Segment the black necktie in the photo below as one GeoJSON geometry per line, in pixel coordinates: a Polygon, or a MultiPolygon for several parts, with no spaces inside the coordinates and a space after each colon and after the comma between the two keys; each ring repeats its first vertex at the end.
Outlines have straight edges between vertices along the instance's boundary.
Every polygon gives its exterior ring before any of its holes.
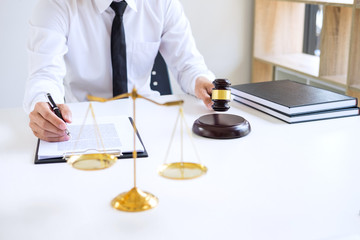
{"type": "Polygon", "coordinates": [[[111,36],[111,52],[113,75],[113,96],[116,96],[120,94],[128,92],[127,85],[127,77],[126,54],[126,50],[125,33],[123,23],[123,14],[126,8],[127,4],[124,0],[120,2],[112,2],[110,6],[114,10],[116,14],[114,18],[112,27],[111,36]]]}

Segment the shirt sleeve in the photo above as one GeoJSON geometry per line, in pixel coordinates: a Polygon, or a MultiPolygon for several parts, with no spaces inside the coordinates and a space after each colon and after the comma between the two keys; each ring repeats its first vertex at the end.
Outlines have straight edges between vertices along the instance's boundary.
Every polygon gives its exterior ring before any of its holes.
{"type": "Polygon", "coordinates": [[[66,73],[66,68],[64,60],[64,56],[68,50],[66,38],[68,26],[68,14],[64,5],[65,1],[41,0],[37,5],[29,22],[30,27],[27,47],[28,55],[28,74],[23,105],[25,112],[30,113],[38,101],[45,101],[44,95],[49,91],[57,103],[64,103],[64,92],[63,79],[66,73]]]}
{"type": "Polygon", "coordinates": [[[197,77],[203,76],[211,81],[215,79],[214,75],[207,67],[203,57],[197,49],[191,30],[190,24],[184,13],[182,6],[178,0],[170,0],[166,10],[164,28],[160,47],[160,51],[167,63],[173,75],[174,75],[184,92],[195,95],[195,81],[197,77]]]}

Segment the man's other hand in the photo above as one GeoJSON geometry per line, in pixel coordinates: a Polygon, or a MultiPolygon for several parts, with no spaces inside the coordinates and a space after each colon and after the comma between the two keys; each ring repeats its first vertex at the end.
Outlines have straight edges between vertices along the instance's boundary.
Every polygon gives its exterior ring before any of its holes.
{"type": "Polygon", "coordinates": [[[205,105],[208,109],[212,109],[212,107],[213,101],[212,103],[211,96],[212,90],[214,87],[214,86],[211,81],[204,77],[199,77],[196,79],[195,88],[195,96],[203,101],[205,105]]]}

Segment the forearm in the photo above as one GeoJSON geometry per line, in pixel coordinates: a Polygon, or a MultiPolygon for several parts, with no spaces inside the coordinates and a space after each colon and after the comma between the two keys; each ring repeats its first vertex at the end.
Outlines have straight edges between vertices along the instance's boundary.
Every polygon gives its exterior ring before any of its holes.
{"type": "Polygon", "coordinates": [[[41,101],[45,101],[44,94],[50,91],[54,98],[57,103],[63,103],[64,95],[64,89],[63,82],[66,72],[66,68],[64,60],[64,56],[67,52],[66,32],[65,28],[66,24],[62,19],[63,12],[61,8],[47,2],[43,2],[35,8],[34,14],[30,21],[30,29],[27,47],[28,55],[28,69],[29,73],[26,85],[24,100],[23,104],[25,112],[29,113],[33,110],[36,103],[41,101]]]}
{"type": "Polygon", "coordinates": [[[63,60],[63,53],[56,54],[52,53],[42,54],[32,50],[34,49],[29,49],[29,75],[27,81],[25,92],[24,101],[24,108],[27,113],[31,112],[37,102],[44,100],[44,94],[50,91],[54,98],[57,103],[63,103],[64,95],[64,91],[63,80],[66,71],[65,64],[63,60]]]}
{"type": "Polygon", "coordinates": [[[166,16],[164,31],[160,47],[160,51],[165,59],[172,73],[182,88],[184,92],[195,95],[195,89],[196,79],[203,76],[212,82],[215,78],[214,74],[208,69],[202,56],[196,47],[195,41],[192,34],[189,22],[184,13],[181,4],[176,0],[174,1],[170,1],[170,6],[168,8],[168,12],[166,16]]]}

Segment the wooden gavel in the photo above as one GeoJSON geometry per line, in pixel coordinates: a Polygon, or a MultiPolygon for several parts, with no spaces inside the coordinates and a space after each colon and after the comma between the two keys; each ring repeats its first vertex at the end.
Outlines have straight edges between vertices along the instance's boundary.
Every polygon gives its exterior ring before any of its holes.
{"type": "Polygon", "coordinates": [[[230,107],[229,103],[231,98],[231,92],[229,87],[231,84],[229,80],[227,79],[216,79],[213,81],[214,87],[212,91],[212,98],[213,104],[212,106],[213,110],[218,111],[227,111],[230,107]]]}

